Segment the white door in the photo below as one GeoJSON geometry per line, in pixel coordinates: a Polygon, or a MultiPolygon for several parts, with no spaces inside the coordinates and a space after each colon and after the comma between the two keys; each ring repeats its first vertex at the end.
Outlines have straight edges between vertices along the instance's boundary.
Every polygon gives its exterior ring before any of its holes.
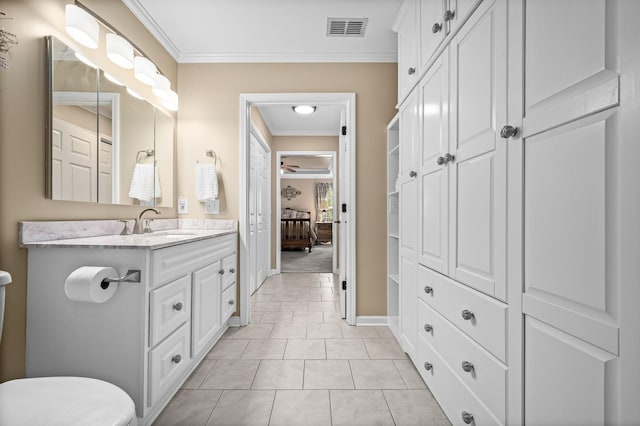
{"type": "Polygon", "coordinates": [[[450,232],[449,275],[461,282],[502,300],[506,299],[506,141],[499,136],[500,127],[506,122],[507,84],[506,72],[507,68],[506,0],[495,0],[482,3],[476,12],[452,41],[450,47],[451,105],[450,150],[451,160],[448,164],[450,176],[450,232]]]}
{"type": "Polygon", "coordinates": [[[418,223],[418,200],[417,156],[415,152],[418,141],[418,95],[415,90],[400,109],[400,159],[403,170],[399,177],[399,237],[399,250],[400,260],[399,267],[401,316],[400,325],[403,349],[414,359],[417,340],[417,270],[418,255],[417,251],[418,241],[417,231],[418,223]]]}
{"type": "Polygon", "coordinates": [[[257,227],[257,277],[256,288],[260,287],[269,274],[269,270],[268,266],[269,262],[269,238],[268,233],[269,213],[270,192],[268,188],[268,156],[266,151],[261,144],[257,144],[257,157],[256,161],[257,165],[256,183],[257,189],[256,199],[257,227]]]}
{"type": "Polygon", "coordinates": [[[419,4],[420,14],[420,27],[419,36],[421,41],[420,45],[421,51],[420,53],[422,70],[426,69],[430,60],[438,47],[444,39],[448,31],[449,26],[444,20],[444,4],[443,0],[420,0],[419,4]]]}
{"type": "Polygon", "coordinates": [[[250,293],[253,294],[257,288],[257,261],[258,249],[257,226],[257,199],[258,194],[257,181],[257,170],[256,170],[258,154],[258,142],[252,134],[251,136],[250,150],[249,203],[249,275],[250,293]]]}
{"type": "Polygon", "coordinates": [[[419,54],[417,45],[419,36],[418,21],[418,0],[405,0],[402,5],[402,12],[397,29],[398,47],[398,101],[400,102],[417,81],[419,70],[419,54]]]}
{"type": "MultiPolygon", "coordinates": [[[[348,225],[348,210],[344,212],[343,205],[347,205],[348,193],[347,178],[346,180],[347,172],[346,165],[349,164],[350,154],[348,147],[347,136],[341,130],[339,133],[339,172],[338,191],[337,198],[334,191],[334,210],[333,237],[335,242],[335,234],[338,233],[338,255],[340,290],[340,310],[342,318],[346,318],[347,286],[346,287],[348,265],[347,260],[348,246],[349,242],[347,229],[348,225]]],[[[341,115],[341,129],[346,128],[346,119],[344,110],[341,115]]],[[[337,248],[333,247],[334,253],[337,248]]],[[[355,267],[355,265],[350,266],[355,267]]]]}
{"type": "Polygon", "coordinates": [[[449,152],[448,129],[448,55],[445,53],[436,61],[419,86],[421,97],[420,119],[422,120],[422,130],[419,150],[420,154],[420,162],[418,175],[420,180],[419,189],[421,204],[418,208],[420,216],[418,222],[418,253],[420,263],[443,274],[448,274],[448,232],[449,168],[444,159],[445,154],[449,152]]]}
{"type": "Polygon", "coordinates": [[[105,203],[109,204],[113,203],[113,149],[111,140],[101,137],[100,140],[99,165],[98,197],[100,203],[105,203]]]}
{"type": "Polygon", "coordinates": [[[220,261],[192,273],[192,300],[197,301],[192,307],[192,357],[196,357],[211,340],[220,327],[220,294],[221,290],[220,285],[220,261]]]}
{"type": "Polygon", "coordinates": [[[53,122],[52,177],[52,193],[54,199],[97,202],[98,161],[97,156],[97,137],[96,133],[68,122],[54,118],[53,122]]]}
{"type": "MultiPolygon", "coordinates": [[[[522,222],[523,233],[514,233],[523,252],[512,254],[525,263],[511,275],[519,279],[512,288],[522,293],[522,310],[525,315],[524,380],[524,421],[528,424],[627,424],[621,417],[621,401],[625,398],[621,383],[629,373],[618,356],[626,348],[621,343],[620,300],[624,298],[620,268],[619,242],[626,229],[617,222],[625,195],[619,192],[619,157],[623,143],[636,143],[620,138],[621,117],[620,84],[618,47],[613,36],[619,28],[615,11],[616,3],[603,0],[565,0],[561,1],[527,1],[520,17],[509,21],[524,24],[524,37],[520,46],[521,84],[525,89],[520,120],[504,123],[517,127],[520,133],[509,141],[513,192],[524,196],[510,198],[510,208],[522,222]]],[[[637,333],[637,324],[625,324],[628,334],[637,333]]],[[[637,394],[630,412],[637,413],[637,394]]]]}

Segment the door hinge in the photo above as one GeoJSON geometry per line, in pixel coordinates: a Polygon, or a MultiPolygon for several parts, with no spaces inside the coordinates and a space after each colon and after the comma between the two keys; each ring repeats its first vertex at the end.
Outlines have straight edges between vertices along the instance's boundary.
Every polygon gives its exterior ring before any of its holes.
{"type": "Polygon", "coordinates": [[[345,280],[346,281],[342,281],[342,290],[346,291],[347,289],[347,281],[345,280]]]}
{"type": "Polygon", "coordinates": [[[346,213],[347,211],[347,207],[346,203],[343,203],[341,207],[341,209],[342,213],[346,213]]]}
{"type": "Polygon", "coordinates": [[[342,126],[341,132],[343,136],[346,136],[347,134],[347,126],[342,126]]]}

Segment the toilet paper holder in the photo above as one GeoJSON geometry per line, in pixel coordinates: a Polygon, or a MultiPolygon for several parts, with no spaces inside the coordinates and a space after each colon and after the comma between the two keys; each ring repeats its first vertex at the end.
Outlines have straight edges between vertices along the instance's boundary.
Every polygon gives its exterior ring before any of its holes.
{"type": "Polygon", "coordinates": [[[116,278],[104,278],[101,283],[101,289],[107,289],[111,283],[120,283],[127,282],[136,283],[140,283],[141,271],[139,270],[128,270],[124,276],[116,278]]]}

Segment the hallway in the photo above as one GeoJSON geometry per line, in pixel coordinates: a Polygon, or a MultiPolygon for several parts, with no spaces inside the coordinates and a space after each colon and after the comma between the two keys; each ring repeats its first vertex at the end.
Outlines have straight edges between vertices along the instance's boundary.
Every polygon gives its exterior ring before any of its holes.
{"type": "Polygon", "coordinates": [[[410,361],[386,327],[349,327],[339,316],[338,277],[327,273],[290,273],[270,277],[252,297],[252,324],[242,328],[230,328],[214,347],[153,425],[331,425],[335,426],[374,425],[445,425],[449,423],[410,361]]]}

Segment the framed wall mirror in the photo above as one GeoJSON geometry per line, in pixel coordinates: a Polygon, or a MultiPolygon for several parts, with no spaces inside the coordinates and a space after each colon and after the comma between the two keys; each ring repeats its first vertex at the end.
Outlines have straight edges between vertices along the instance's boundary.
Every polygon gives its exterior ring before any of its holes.
{"type": "Polygon", "coordinates": [[[124,84],[111,77],[102,69],[81,59],[82,55],[53,36],[47,36],[47,48],[49,67],[49,126],[47,132],[47,195],[50,199],[114,204],[171,207],[173,203],[173,179],[175,120],[171,115],[128,90],[124,84]]]}

